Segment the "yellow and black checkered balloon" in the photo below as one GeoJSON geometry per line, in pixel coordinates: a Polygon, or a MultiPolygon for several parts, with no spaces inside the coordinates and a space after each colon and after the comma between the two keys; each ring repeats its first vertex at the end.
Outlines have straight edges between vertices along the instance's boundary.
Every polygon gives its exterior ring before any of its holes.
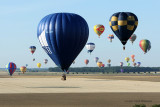
{"type": "Polygon", "coordinates": [[[134,32],[136,30],[138,23],[138,19],[136,15],[132,13],[128,12],[120,12],[113,14],[110,19],[109,22],[110,26],[112,30],[119,39],[124,46],[126,44],[128,40],[134,32]]]}

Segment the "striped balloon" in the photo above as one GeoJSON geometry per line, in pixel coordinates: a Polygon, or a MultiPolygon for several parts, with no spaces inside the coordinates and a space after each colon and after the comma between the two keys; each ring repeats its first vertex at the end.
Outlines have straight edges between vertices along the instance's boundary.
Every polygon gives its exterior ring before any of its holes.
{"type": "Polygon", "coordinates": [[[35,52],[36,48],[35,46],[30,46],[30,48],[29,48],[32,54],[35,52]]]}
{"type": "Polygon", "coordinates": [[[147,53],[151,48],[151,44],[149,40],[145,39],[143,41],[142,39],[139,43],[140,48],[145,52],[143,53],[147,53]]]}
{"type": "Polygon", "coordinates": [[[126,44],[128,40],[134,32],[136,29],[138,25],[138,20],[137,16],[133,13],[129,12],[119,12],[115,13],[111,16],[109,21],[110,27],[115,34],[121,42],[123,44],[123,48],[125,51],[125,44],[126,44]]]}
{"type": "Polygon", "coordinates": [[[10,63],[6,65],[6,68],[10,75],[11,77],[13,73],[14,73],[16,69],[16,64],[12,62],[10,62],[10,63]]]}
{"type": "Polygon", "coordinates": [[[95,44],[93,43],[88,43],[87,42],[86,47],[89,53],[91,53],[95,48],[95,44]]]}

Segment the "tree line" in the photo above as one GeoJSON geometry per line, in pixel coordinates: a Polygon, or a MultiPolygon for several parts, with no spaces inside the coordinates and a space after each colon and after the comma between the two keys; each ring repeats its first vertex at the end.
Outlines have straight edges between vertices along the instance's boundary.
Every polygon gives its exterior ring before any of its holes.
{"type": "MultiPolygon", "coordinates": [[[[160,67],[121,67],[123,68],[116,66],[112,67],[105,67],[101,68],[97,67],[83,67],[71,68],[70,67],[69,72],[121,72],[121,70],[122,68],[124,72],[156,72],[160,71],[160,67]]],[[[62,71],[59,67],[55,67],[55,68],[50,67],[48,70],[50,72],[61,72],[62,71]]]]}

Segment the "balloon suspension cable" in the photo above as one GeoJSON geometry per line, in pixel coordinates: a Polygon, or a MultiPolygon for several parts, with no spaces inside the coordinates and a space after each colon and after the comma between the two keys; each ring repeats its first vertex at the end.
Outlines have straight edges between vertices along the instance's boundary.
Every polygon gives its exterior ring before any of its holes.
{"type": "Polygon", "coordinates": [[[123,50],[125,50],[125,46],[123,46],[123,50]]]}
{"type": "Polygon", "coordinates": [[[68,71],[64,70],[64,74],[67,74],[67,72],[68,71]]]}

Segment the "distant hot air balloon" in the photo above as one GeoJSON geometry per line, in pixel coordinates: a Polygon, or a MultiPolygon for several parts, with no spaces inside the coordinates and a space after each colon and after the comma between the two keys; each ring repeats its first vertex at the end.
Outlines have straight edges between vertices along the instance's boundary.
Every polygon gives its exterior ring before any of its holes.
{"type": "Polygon", "coordinates": [[[26,64],[26,68],[28,65],[29,64],[26,64]]]}
{"type": "Polygon", "coordinates": [[[123,62],[120,62],[120,66],[123,67],[123,62]]]}
{"type": "Polygon", "coordinates": [[[30,46],[30,48],[29,48],[31,53],[34,54],[34,53],[36,49],[36,47],[34,46],[30,46]]]}
{"type": "Polygon", "coordinates": [[[131,58],[134,59],[135,55],[131,55],[131,58]]]}
{"type": "Polygon", "coordinates": [[[104,32],[105,28],[103,25],[97,24],[99,25],[95,25],[94,28],[95,33],[99,36],[100,39],[100,35],[104,32]]]}
{"type": "Polygon", "coordinates": [[[136,39],[137,36],[134,34],[133,33],[129,39],[132,43],[133,45],[133,43],[136,39]]]}
{"type": "Polygon", "coordinates": [[[110,64],[111,60],[109,58],[107,62],[110,64]]]}
{"type": "Polygon", "coordinates": [[[136,61],[134,60],[136,59],[132,59],[132,62],[136,61]]]}
{"type": "Polygon", "coordinates": [[[97,57],[95,57],[94,60],[96,63],[98,62],[99,58],[97,57]]]}
{"type": "Polygon", "coordinates": [[[6,68],[10,75],[11,77],[13,73],[14,73],[16,69],[16,64],[12,62],[10,62],[10,63],[6,65],[6,68]]]}
{"type": "Polygon", "coordinates": [[[97,66],[100,67],[102,67],[102,63],[103,64],[100,60],[98,63],[97,61],[97,66]]]}
{"type": "MultiPolygon", "coordinates": [[[[30,46],[30,49],[29,47],[31,54],[32,52],[32,56],[33,55],[36,49],[36,47],[34,46],[30,46]]],[[[35,58],[33,58],[33,61],[35,61],[35,58]]]]}
{"type": "Polygon", "coordinates": [[[41,63],[37,63],[37,67],[40,68],[41,67],[41,63]]]}
{"type": "Polygon", "coordinates": [[[44,59],[44,63],[47,64],[48,63],[48,59],[44,59]]]}
{"type": "Polygon", "coordinates": [[[151,44],[149,40],[143,39],[145,40],[141,40],[139,44],[140,48],[145,52],[143,53],[147,53],[151,48],[151,44]]]}
{"type": "Polygon", "coordinates": [[[128,56],[127,58],[126,56],[125,61],[129,62],[130,58],[128,56]]]}
{"type": "Polygon", "coordinates": [[[73,62],[84,47],[88,39],[89,34],[89,30],[88,25],[84,18],[83,18],[79,15],[72,13],[54,13],[56,14],[51,14],[44,17],[40,22],[38,26],[37,32],[37,36],[42,46],[42,47],[49,56],[53,61],[58,66],[64,71],[66,72],[70,66],[73,62]]]}
{"type": "Polygon", "coordinates": [[[105,63],[104,65],[103,63],[101,67],[105,67],[105,63]]]}
{"type": "Polygon", "coordinates": [[[111,43],[114,38],[114,35],[112,34],[111,36],[109,33],[108,38],[110,41],[111,43]]]}
{"type": "Polygon", "coordinates": [[[88,43],[87,42],[86,47],[88,51],[88,53],[91,53],[95,48],[95,44],[93,43],[88,43]]]}
{"type": "Polygon", "coordinates": [[[127,63],[127,66],[130,66],[130,63],[127,63]]]}
{"type": "Polygon", "coordinates": [[[88,66],[89,61],[87,58],[85,61],[86,66],[87,64],[88,66]]]}
{"type": "Polygon", "coordinates": [[[141,62],[137,62],[137,63],[138,68],[141,64],[141,62]]]}
{"type": "Polygon", "coordinates": [[[26,73],[27,68],[25,66],[21,66],[23,67],[20,67],[20,71],[23,72],[23,75],[25,71],[26,73]]]}
{"type": "Polygon", "coordinates": [[[125,49],[125,44],[126,44],[128,40],[134,32],[136,30],[138,23],[138,19],[136,15],[130,12],[120,12],[113,14],[110,19],[109,22],[110,26],[112,30],[119,39],[124,46],[123,47],[124,51],[125,49]]]}
{"type": "Polygon", "coordinates": [[[133,63],[134,68],[136,65],[136,63],[133,63]]]}

